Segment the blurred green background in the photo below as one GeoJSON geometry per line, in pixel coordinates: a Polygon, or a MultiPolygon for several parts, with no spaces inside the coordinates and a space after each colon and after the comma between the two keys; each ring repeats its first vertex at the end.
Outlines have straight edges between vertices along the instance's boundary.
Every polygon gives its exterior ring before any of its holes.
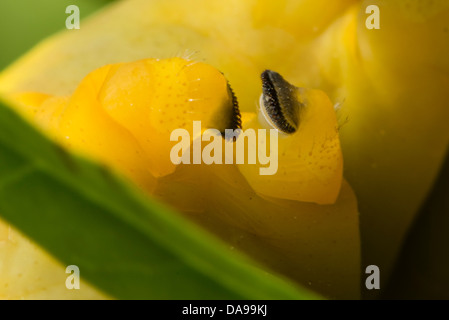
{"type": "MultiPolygon", "coordinates": [[[[45,37],[61,30],[65,29],[65,23],[66,19],[69,15],[65,13],[67,5],[77,5],[80,10],[80,15],[81,21],[103,6],[114,1],[112,0],[8,0],[2,0],[0,3],[0,41],[1,45],[0,56],[0,70],[2,70],[19,57],[30,49],[45,37]]],[[[76,32],[76,30],[71,31],[76,32]]]]}

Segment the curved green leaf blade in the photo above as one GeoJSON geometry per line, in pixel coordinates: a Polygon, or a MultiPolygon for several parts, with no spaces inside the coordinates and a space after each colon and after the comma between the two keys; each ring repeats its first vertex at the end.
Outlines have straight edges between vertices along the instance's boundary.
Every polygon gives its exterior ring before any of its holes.
{"type": "Polygon", "coordinates": [[[117,299],[316,299],[320,297],[304,289],[298,288],[281,279],[262,270],[245,257],[229,252],[223,244],[179,215],[147,198],[123,182],[103,167],[72,155],[40,134],[0,101],[0,216],[14,225],[66,265],[73,264],[80,267],[81,277],[117,299]]]}

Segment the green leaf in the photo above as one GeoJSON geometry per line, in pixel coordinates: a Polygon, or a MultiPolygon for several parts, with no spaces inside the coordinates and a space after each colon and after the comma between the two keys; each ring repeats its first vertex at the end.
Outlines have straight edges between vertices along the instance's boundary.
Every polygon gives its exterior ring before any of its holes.
{"type": "Polygon", "coordinates": [[[83,278],[113,297],[120,299],[315,299],[320,297],[304,289],[298,288],[276,276],[264,271],[244,256],[229,252],[222,243],[198,227],[162,205],[156,203],[122,181],[104,167],[70,154],[59,146],[45,138],[23,120],[4,103],[0,101],[0,216],[14,225],[66,265],[73,264],[79,267],[83,278]]]}

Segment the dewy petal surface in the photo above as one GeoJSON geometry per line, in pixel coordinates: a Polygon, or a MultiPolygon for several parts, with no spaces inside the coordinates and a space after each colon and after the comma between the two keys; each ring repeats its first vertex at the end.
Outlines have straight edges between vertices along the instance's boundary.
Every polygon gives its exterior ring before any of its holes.
{"type": "Polygon", "coordinates": [[[61,33],[45,41],[0,76],[0,91],[11,93],[31,91],[60,95],[71,94],[85,74],[105,64],[130,61],[151,57],[161,58],[188,55],[208,63],[222,71],[232,84],[243,110],[251,111],[260,93],[258,75],[265,69],[276,70],[296,84],[325,90],[333,102],[341,105],[341,120],[345,123],[340,130],[345,163],[345,173],[360,200],[364,260],[362,266],[377,264],[382,271],[381,281],[386,281],[404,235],[436,176],[449,141],[449,132],[446,122],[449,110],[446,103],[446,88],[449,84],[448,69],[449,44],[447,37],[449,9],[446,1],[405,0],[396,2],[374,1],[343,1],[331,4],[327,1],[228,1],[225,6],[222,1],[161,1],[129,0],[118,3],[83,23],[81,30],[61,33]],[[365,25],[367,5],[378,4],[381,14],[381,30],[368,30],[365,25]]]}

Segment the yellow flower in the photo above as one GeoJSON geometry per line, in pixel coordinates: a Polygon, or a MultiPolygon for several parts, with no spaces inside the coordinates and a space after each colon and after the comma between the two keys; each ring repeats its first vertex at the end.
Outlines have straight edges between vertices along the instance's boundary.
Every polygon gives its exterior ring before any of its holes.
{"type": "MultiPolygon", "coordinates": [[[[379,265],[384,286],[405,233],[437,174],[449,140],[449,131],[445,123],[449,110],[445,105],[445,88],[449,81],[447,26],[449,7],[446,1],[433,1],[425,4],[418,0],[406,0],[394,2],[349,0],[330,3],[324,0],[244,1],[165,1],[129,0],[117,3],[82,24],[81,30],[61,33],[41,44],[0,76],[0,91],[10,95],[26,92],[37,92],[59,96],[70,96],[88,73],[107,64],[134,61],[147,58],[167,58],[192,54],[195,60],[201,60],[221,71],[234,89],[242,111],[253,113],[260,94],[260,73],[266,69],[276,70],[296,86],[320,89],[327,93],[332,103],[339,106],[341,144],[345,161],[345,174],[359,199],[363,258],[362,271],[367,264],[379,265]],[[380,8],[380,29],[366,29],[366,6],[375,4],[380,8]]],[[[233,181],[230,177],[242,177],[237,172],[229,173],[224,166],[200,167],[186,171],[181,167],[177,175],[160,178],[156,189],[150,181],[148,188],[226,239],[234,241],[243,249],[272,267],[303,283],[311,282],[312,288],[334,297],[357,297],[359,284],[358,220],[355,199],[344,181],[336,203],[329,206],[275,199],[267,209],[266,200],[254,193],[250,185],[260,193],[271,191],[259,189],[260,181],[251,182],[254,175],[241,169],[247,179],[233,181]],[[205,199],[214,199],[204,211],[196,206],[202,200],[187,181],[195,181],[197,189],[204,191],[205,199]],[[236,217],[232,212],[244,208],[249,215],[236,217]],[[221,222],[234,227],[227,229],[220,227],[221,222]],[[284,232],[293,236],[283,239],[284,232]],[[182,201],[175,197],[183,193],[182,201]],[[171,200],[168,189],[175,195],[171,200]],[[296,216],[290,212],[302,212],[296,216]]],[[[27,96],[36,105],[49,97],[40,95],[27,96]]],[[[91,155],[104,161],[102,152],[90,150],[91,155]]],[[[133,161],[147,161],[134,157],[123,167],[131,168],[133,161]]],[[[147,154],[153,152],[140,141],[139,145],[147,154]]],[[[135,173],[136,180],[144,179],[145,174],[135,173]]],[[[135,133],[138,139],[145,137],[145,132],[135,133]]],[[[59,106],[66,102],[61,98],[54,105],[59,106]]],[[[124,120],[123,113],[116,118],[124,120]]]]}

